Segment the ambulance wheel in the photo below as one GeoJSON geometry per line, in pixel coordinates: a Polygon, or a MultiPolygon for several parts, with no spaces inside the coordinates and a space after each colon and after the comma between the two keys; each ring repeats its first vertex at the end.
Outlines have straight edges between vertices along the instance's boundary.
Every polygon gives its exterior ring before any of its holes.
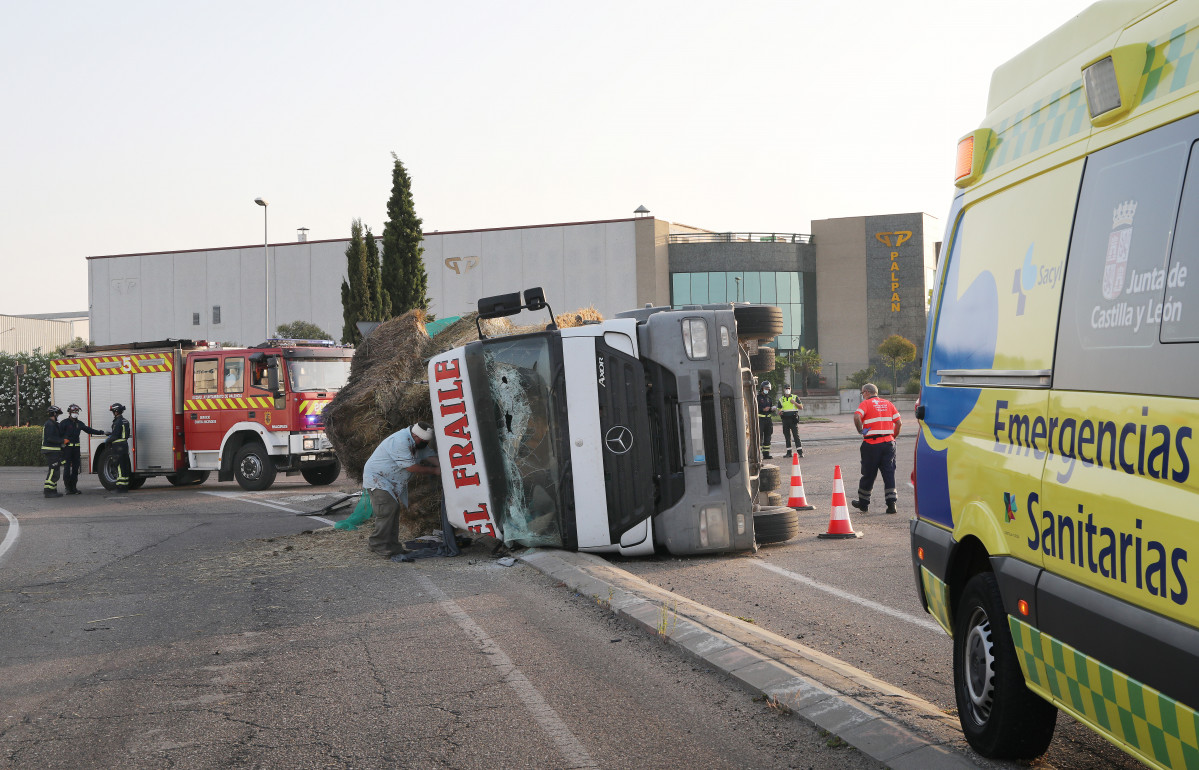
{"type": "Polygon", "coordinates": [[[785,507],[767,508],[754,513],[753,518],[755,537],[756,541],[759,545],[785,542],[794,538],[799,534],[799,519],[798,514],[795,510],[785,507]]]}
{"type": "Polygon", "coordinates": [[[734,312],[738,335],[739,339],[755,339],[765,341],[769,341],[782,332],[784,328],[782,310],[776,306],[755,304],[734,305],[734,312]]]}
{"type": "Polygon", "coordinates": [[[148,477],[142,476],[134,476],[130,478],[127,489],[134,490],[141,488],[147,481],[148,477]]]}
{"type": "Polygon", "coordinates": [[[749,357],[751,372],[756,375],[772,373],[775,369],[776,352],[774,348],[766,347],[761,347],[755,355],[749,357]]]}
{"type": "Polygon", "coordinates": [[[301,474],[310,485],[319,486],[328,485],[334,481],[340,473],[341,467],[339,460],[334,459],[333,463],[312,468],[301,468],[301,474]]]}
{"type": "Polygon", "coordinates": [[[186,470],[175,474],[170,474],[166,477],[169,483],[175,486],[186,486],[202,484],[209,478],[210,471],[198,471],[186,470]]]}
{"type": "Polygon", "coordinates": [[[242,447],[235,456],[233,466],[234,476],[238,484],[247,491],[260,491],[269,488],[272,484],[276,475],[276,467],[264,447],[258,443],[250,443],[242,447]]]}
{"type": "Polygon", "coordinates": [[[119,473],[119,466],[114,453],[109,451],[102,454],[99,460],[96,468],[96,472],[103,487],[109,491],[115,491],[117,488],[117,480],[119,473]]]}
{"type": "Polygon", "coordinates": [[[1057,708],[1027,688],[1019,665],[995,575],[986,571],[970,579],[958,604],[954,624],[954,685],[960,723],[969,744],[986,758],[1031,759],[1042,755],[1050,744],[1056,723],[1057,708]]]}
{"type": "Polygon", "coordinates": [[[780,484],[781,474],[779,467],[772,465],[762,465],[759,472],[759,490],[763,492],[769,492],[778,489],[780,484]]]}

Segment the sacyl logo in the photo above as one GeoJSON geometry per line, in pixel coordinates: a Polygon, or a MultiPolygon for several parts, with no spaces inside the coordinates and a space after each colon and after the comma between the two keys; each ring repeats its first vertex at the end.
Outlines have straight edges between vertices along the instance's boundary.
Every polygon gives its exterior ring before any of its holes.
{"type": "Polygon", "coordinates": [[[468,256],[466,257],[449,257],[444,260],[445,266],[457,274],[463,274],[475,268],[479,263],[479,256],[468,256]]]}

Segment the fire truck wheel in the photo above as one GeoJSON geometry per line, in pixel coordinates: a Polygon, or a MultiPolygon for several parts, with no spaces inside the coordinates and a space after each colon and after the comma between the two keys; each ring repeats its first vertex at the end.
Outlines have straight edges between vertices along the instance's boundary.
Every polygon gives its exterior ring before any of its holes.
{"type": "Polygon", "coordinates": [[[134,476],[129,479],[128,488],[131,490],[135,490],[141,488],[147,481],[148,477],[142,476],[134,476]]]}
{"type": "Polygon", "coordinates": [[[109,491],[114,491],[117,487],[117,479],[119,472],[118,463],[114,454],[111,450],[102,454],[98,461],[96,471],[100,482],[105,489],[109,491]]]}
{"type": "Polygon", "coordinates": [[[792,509],[785,507],[771,509],[767,508],[754,513],[753,518],[755,537],[756,541],[759,545],[785,542],[799,535],[799,522],[798,513],[792,509]]]}
{"type": "Polygon", "coordinates": [[[319,486],[327,485],[331,483],[337,478],[341,471],[340,461],[336,459],[330,464],[312,468],[301,468],[301,474],[310,485],[319,486]]]}
{"type": "Polygon", "coordinates": [[[237,482],[242,488],[248,491],[260,491],[269,488],[272,484],[276,475],[276,467],[263,446],[257,443],[251,443],[242,447],[235,456],[233,467],[234,475],[237,482]]]}

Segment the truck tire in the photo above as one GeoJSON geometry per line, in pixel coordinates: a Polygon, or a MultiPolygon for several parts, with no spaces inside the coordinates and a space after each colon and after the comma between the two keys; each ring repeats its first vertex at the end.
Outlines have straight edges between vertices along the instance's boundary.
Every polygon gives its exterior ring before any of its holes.
{"type": "Polygon", "coordinates": [[[341,463],[335,458],[333,463],[312,468],[301,468],[301,474],[308,483],[314,486],[321,486],[330,484],[337,478],[341,471],[341,463]]]}
{"type": "Polygon", "coordinates": [[[758,375],[771,373],[775,370],[776,352],[774,348],[766,347],[761,347],[758,352],[750,357],[750,367],[753,374],[758,375]]]}
{"type": "Polygon", "coordinates": [[[104,451],[97,460],[96,471],[101,484],[107,491],[114,491],[118,488],[116,482],[119,472],[118,464],[112,451],[104,451]]]}
{"type": "Polygon", "coordinates": [[[267,489],[272,485],[276,475],[276,467],[262,444],[255,442],[244,445],[235,456],[233,466],[235,480],[244,489],[248,491],[259,491],[267,489]]]}
{"type": "Polygon", "coordinates": [[[756,541],[759,545],[785,542],[797,536],[799,532],[799,520],[798,513],[792,509],[784,507],[777,508],[766,508],[754,513],[753,518],[755,537],[756,541]]]}
{"type": "Polygon", "coordinates": [[[145,484],[149,477],[143,476],[135,476],[131,477],[128,484],[128,489],[133,490],[139,489],[145,484]]]}
{"type": "Polygon", "coordinates": [[[770,341],[783,331],[783,318],[781,309],[771,305],[748,304],[733,306],[739,339],[754,339],[762,341],[770,341]]]}
{"type": "Polygon", "coordinates": [[[781,472],[777,465],[762,465],[759,472],[759,490],[763,492],[770,492],[779,488],[781,476],[781,472]]]}
{"type": "Polygon", "coordinates": [[[784,502],[782,494],[776,491],[767,492],[767,504],[771,507],[782,507],[784,502]]]}
{"type": "Polygon", "coordinates": [[[169,483],[174,486],[186,486],[202,484],[210,477],[210,471],[201,471],[185,470],[175,474],[170,474],[166,477],[169,483]]]}
{"type": "Polygon", "coordinates": [[[1013,644],[996,577],[992,572],[976,574],[967,582],[954,619],[954,687],[960,722],[968,743],[982,755],[990,758],[1031,759],[1042,755],[1050,744],[1056,723],[1057,708],[1027,689],[1013,644]]]}

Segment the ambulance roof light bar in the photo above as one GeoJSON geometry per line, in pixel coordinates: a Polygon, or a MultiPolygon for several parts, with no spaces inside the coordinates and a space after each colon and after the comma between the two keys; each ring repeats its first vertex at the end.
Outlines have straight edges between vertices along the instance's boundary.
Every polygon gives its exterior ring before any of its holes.
{"type": "Polygon", "coordinates": [[[1145,44],[1131,44],[1117,47],[1090,62],[1082,68],[1083,84],[1090,118],[1093,125],[1098,126],[1110,125],[1128,114],[1140,102],[1142,77],[1151,49],[1145,44]]]}

